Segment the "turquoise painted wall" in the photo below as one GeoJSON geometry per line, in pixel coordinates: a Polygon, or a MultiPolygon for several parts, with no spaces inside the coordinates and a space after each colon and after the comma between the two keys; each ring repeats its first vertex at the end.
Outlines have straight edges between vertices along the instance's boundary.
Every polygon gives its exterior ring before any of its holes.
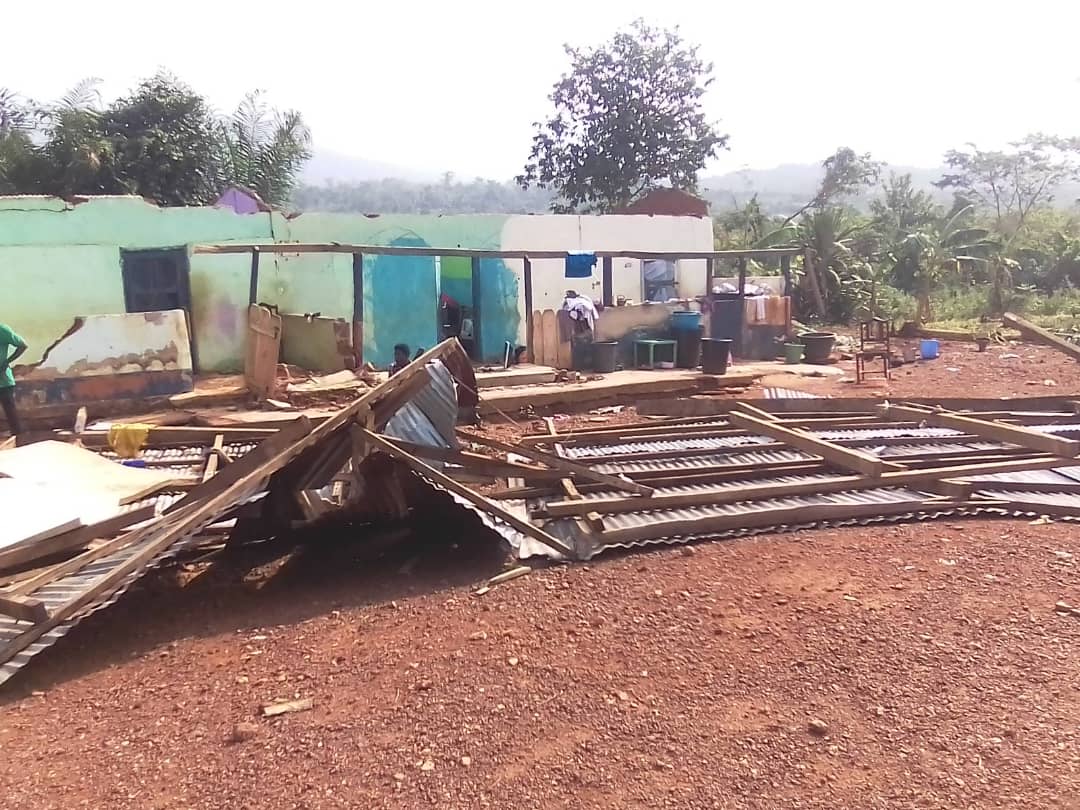
{"type": "Polygon", "coordinates": [[[442,292],[448,295],[463,306],[471,307],[473,298],[472,291],[472,266],[471,259],[466,257],[442,257],[440,262],[441,268],[441,280],[442,292]]]}
{"type": "MultiPolygon", "coordinates": [[[[227,242],[300,242],[461,247],[469,249],[499,249],[506,215],[423,216],[371,216],[332,214],[304,214],[290,219],[279,213],[246,215],[210,208],[161,208],[133,197],[106,197],[72,205],[52,198],[13,197],[0,200],[0,320],[9,323],[29,341],[28,362],[36,361],[47,346],[65,332],[76,315],[124,311],[120,250],[185,246],[227,242]]],[[[437,339],[436,307],[441,283],[432,258],[367,256],[364,264],[365,308],[364,357],[380,365],[389,364],[396,341],[429,348],[437,339]]],[[[245,255],[218,256],[199,254],[190,256],[193,332],[200,370],[230,372],[242,369],[250,258],[245,255]]],[[[289,313],[319,312],[326,317],[352,318],[352,261],[349,255],[285,254],[261,257],[259,299],[289,313]]],[[[515,340],[520,322],[517,275],[501,261],[484,261],[481,270],[484,287],[482,349],[488,360],[500,357],[503,340],[515,340]]]]}

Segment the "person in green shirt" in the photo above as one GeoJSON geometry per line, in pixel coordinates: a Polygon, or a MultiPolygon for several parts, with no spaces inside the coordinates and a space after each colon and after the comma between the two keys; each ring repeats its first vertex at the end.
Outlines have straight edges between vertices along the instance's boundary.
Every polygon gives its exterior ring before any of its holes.
{"type": "Polygon", "coordinates": [[[14,436],[21,433],[21,426],[19,420],[14,397],[15,381],[11,366],[14,361],[25,352],[27,345],[25,341],[6,324],[0,322],[0,406],[2,406],[10,434],[14,436]]]}

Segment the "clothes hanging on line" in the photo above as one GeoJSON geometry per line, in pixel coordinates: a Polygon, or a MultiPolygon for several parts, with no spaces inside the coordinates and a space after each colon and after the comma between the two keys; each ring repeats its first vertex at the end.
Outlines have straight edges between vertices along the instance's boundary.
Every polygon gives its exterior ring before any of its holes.
{"type": "Polygon", "coordinates": [[[594,252],[575,252],[568,255],[565,260],[565,278],[587,278],[591,277],[593,268],[598,260],[594,252]]]}

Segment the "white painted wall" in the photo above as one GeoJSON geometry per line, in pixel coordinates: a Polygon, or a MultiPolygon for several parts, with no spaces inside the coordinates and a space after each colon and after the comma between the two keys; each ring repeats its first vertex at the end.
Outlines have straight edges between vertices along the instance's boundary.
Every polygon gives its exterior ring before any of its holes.
{"type": "MultiPolygon", "coordinates": [[[[712,222],[709,218],[633,215],[579,216],[574,215],[522,215],[510,217],[504,226],[500,241],[502,250],[605,251],[699,252],[713,250],[712,222]]],[[[598,260],[590,279],[566,279],[563,260],[532,260],[533,309],[557,309],[561,307],[566,289],[571,288],[598,300],[602,293],[602,261],[598,260]]],[[[613,263],[613,296],[621,295],[632,301],[641,301],[643,292],[640,260],[614,258],[613,263]]],[[[705,294],[706,261],[701,260],[677,261],[676,278],[680,294],[688,298],[705,294]]],[[[508,260],[506,264],[522,276],[522,262],[508,260]]],[[[524,314],[524,285],[520,282],[519,309],[524,314]]],[[[518,339],[523,344],[526,320],[523,316],[518,339]]]]}

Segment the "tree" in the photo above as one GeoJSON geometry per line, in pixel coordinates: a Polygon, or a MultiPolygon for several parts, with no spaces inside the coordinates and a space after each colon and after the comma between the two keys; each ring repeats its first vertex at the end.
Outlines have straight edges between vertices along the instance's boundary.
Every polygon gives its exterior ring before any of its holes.
{"type": "Polygon", "coordinates": [[[266,202],[279,205],[290,201],[301,167],[311,156],[311,135],[300,113],[292,110],[282,113],[272,110],[264,103],[260,91],[248,93],[222,129],[223,154],[225,159],[224,176],[227,182],[253,190],[266,202]]]}
{"type": "Polygon", "coordinates": [[[859,154],[849,147],[839,147],[835,153],[821,162],[824,172],[821,183],[815,194],[808,202],[785,219],[780,227],[784,227],[793,222],[808,211],[831,206],[877,182],[883,164],[872,159],[869,153],[859,154]]]}
{"type": "Polygon", "coordinates": [[[971,201],[989,210],[994,219],[995,228],[1004,240],[1006,250],[1021,231],[1034,210],[1051,202],[1058,187],[1067,181],[1080,179],[1080,149],[1076,141],[1036,133],[1011,144],[1009,151],[984,151],[971,144],[962,150],[950,150],[944,157],[949,170],[935,185],[939,187],[956,189],[971,201]]]}
{"type": "Polygon", "coordinates": [[[115,157],[113,166],[106,181],[106,193],[138,194],[164,205],[200,205],[213,201],[223,188],[218,124],[205,100],[186,85],[167,73],[160,73],[139,85],[131,95],[116,102],[101,117],[101,132],[111,142],[115,157]]]}
{"type": "Polygon", "coordinates": [[[853,240],[866,226],[843,208],[834,206],[812,210],[803,216],[796,231],[797,243],[807,249],[808,262],[802,267],[818,316],[837,322],[846,321],[869,294],[869,280],[862,272],[866,263],[853,249],[853,240]]]}
{"type": "Polygon", "coordinates": [[[970,226],[970,218],[974,209],[971,205],[953,213],[947,219],[934,222],[912,232],[901,240],[892,256],[894,263],[910,262],[914,269],[914,279],[918,304],[917,317],[922,323],[932,319],[931,292],[940,283],[945,272],[958,269],[960,260],[974,261],[978,260],[991,261],[998,253],[1000,246],[991,236],[989,229],[970,226]]]}
{"type": "Polygon", "coordinates": [[[726,145],[729,136],[719,134],[702,109],[702,98],[712,81],[712,65],[699,58],[697,46],[687,45],[677,29],[663,31],[636,20],[629,30],[616,33],[612,40],[598,47],[582,49],[564,46],[572,66],[554,86],[550,98],[556,110],[547,121],[537,123],[528,162],[517,180],[525,189],[531,186],[554,189],[559,196],[552,209],[558,212],[605,212],[628,205],[645,192],[664,183],[683,190],[696,190],[697,175],[709,158],[726,145]]]}

